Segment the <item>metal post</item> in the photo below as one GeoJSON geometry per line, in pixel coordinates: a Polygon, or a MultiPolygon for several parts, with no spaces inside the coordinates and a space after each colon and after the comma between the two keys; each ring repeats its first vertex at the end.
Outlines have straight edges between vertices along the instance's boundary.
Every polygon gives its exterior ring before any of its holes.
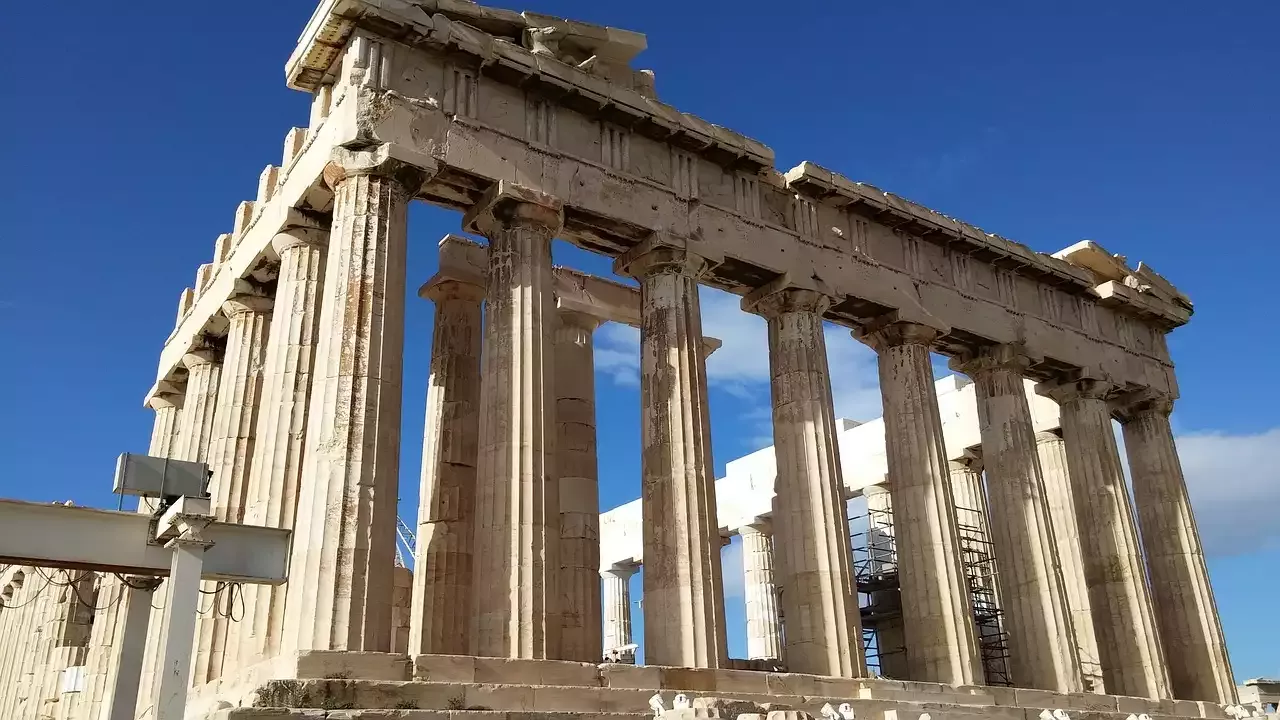
{"type": "Polygon", "coordinates": [[[163,615],[161,656],[156,670],[157,676],[154,704],[156,720],[183,720],[187,691],[190,682],[191,658],[196,622],[203,555],[209,543],[198,538],[189,538],[184,535],[168,542],[167,547],[173,550],[173,556],[169,578],[169,595],[163,615]]]}
{"type": "Polygon", "coordinates": [[[119,637],[112,649],[116,659],[107,666],[116,668],[114,675],[110,677],[101,706],[107,720],[132,720],[135,716],[147,631],[154,592],[160,581],[155,578],[134,576],[127,578],[124,589],[122,626],[119,631],[119,637]]]}

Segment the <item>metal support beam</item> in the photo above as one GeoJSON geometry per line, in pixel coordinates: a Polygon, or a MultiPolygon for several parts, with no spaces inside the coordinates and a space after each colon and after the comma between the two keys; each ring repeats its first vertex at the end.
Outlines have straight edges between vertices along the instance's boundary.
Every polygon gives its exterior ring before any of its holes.
{"type": "MultiPolygon", "coordinates": [[[[156,539],[156,519],[144,514],[0,499],[0,563],[155,576],[169,576],[173,552],[156,539]]],[[[278,585],[286,580],[290,531],[281,529],[214,522],[203,530],[203,538],[213,544],[203,556],[203,579],[278,585]]]]}

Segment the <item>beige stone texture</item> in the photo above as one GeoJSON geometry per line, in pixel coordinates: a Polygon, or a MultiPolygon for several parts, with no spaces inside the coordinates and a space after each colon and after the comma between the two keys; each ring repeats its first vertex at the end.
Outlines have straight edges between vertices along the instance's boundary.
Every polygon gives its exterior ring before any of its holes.
{"type": "Polygon", "coordinates": [[[473,543],[479,423],[482,302],[485,290],[483,278],[441,272],[425,284],[418,293],[435,304],[430,372],[428,381],[415,567],[408,649],[412,654],[429,653],[461,654],[471,651],[473,543]]]}
{"type": "Polygon", "coordinates": [[[1107,383],[1092,379],[1038,384],[1037,391],[1059,402],[1062,413],[1062,426],[1077,522],[1081,530],[1081,548],[1084,571],[1106,689],[1109,693],[1151,698],[1169,697],[1168,675],[1159,639],[1136,531],[1106,398],[1113,388],[1107,383]]]}
{"type": "MultiPolygon", "coordinates": [[[[197,349],[184,355],[183,363],[188,373],[178,432],[169,456],[175,459],[208,463],[223,364],[223,350],[206,339],[197,349]]],[[[148,710],[150,701],[153,696],[153,682],[158,651],[162,641],[161,626],[164,606],[170,587],[166,582],[155,595],[148,624],[147,639],[139,690],[137,711],[140,715],[148,710]]],[[[145,503],[140,503],[139,512],[150,512],[145,503]]],[[[153,443],[157,437],[153,431],[153,443]]]]}
{"type": "Polygon", "coordinates": [[[603,650],[606,654],[633,643],[631,609],[630,581],[637,568],[633,566],[615,566],[600,573],[602,582],[603,650]]]}
{"type": "Polygon", "coordinates": [[[488,237],[490,245],[481,368],[479,444],[474,539],[472,653],[485,657],[554,658],[559,651],[559,501],[554,471],[555,446],[553,392],[554,345],[548,342],[554,323],[550,244],[562,221],[559,202],[502,182],[468,213],[463,224],[488,237]]]}
{"type": "Polygon", "coordinates": [[[857,336],[877,351],[886,433],[886,442],[900,584],[907,674],[910,679],[961,685],[973,685],[980,679],[981,667],[970,599],[960,553],[958,530],[930,358],[930,343],[940,334],[937,329],[913,323],[891,322],[865,328],[857,336]]]}
{"type": "Polygon", "coordinates": [[[1074,638],[1086,689],[1095,693],[1105,692],[1105,688],[1084,572],[1080,533],[1075,511],[1065,445],[1061,437],[1051,432],[1043,432],[1036,435],[1037,450],[1045,486],[1049,516],[1053,526],[1058,558],[1071,620],[1072,634],[1074,638]]]}
{"type": "Polygon", "coordinates": [[[1031,362],[1014,346],[997,346],[952,364],[975,380],[986,484],[986,504],[996,522],[988,523],[997,563],[999,601],[1009,649],[1008,669],[1014,686],[1065,692],[1081,692],[1083,685],[1078,655],[1071,633],[1071,623],[1064,584],[1059,570],[1056,544],[1037,452],[1032,418],[1023,383],[1023,374],[1031,362]]]}
{"type": "Polygon", "coordinates": [[[1173,697],[1184,700],[1197,700],[1228,704],[1236,704],[1237,690],[1196,524],[1169,420],[1173,401],[1163,396],[1141,395],[1121,404],[1120,412],[1133,487],[1133,499],[1138,518],[1157,624],[1168,668],[1173,697]]]}
{"type": "Polygon", "coordinates": [[[601,659],[602,637],[599,518],[598,462],[597,458],[594,351],[593,333],[601,321],[596,317],[573,311],[558,310],[555,329],[554,369],[556,448],[555,464],[560,512],[560,568],[559,583],[561,629],[559,659],[597,663],[601,659]]]}
{"type": "Polygon", "coordinates": [[[334,192],[333,222],[328,250],[308,414],[302,488],[298,497],[290,581],[307,591],[287,594],[282,649],[390,650],[390,609],[395,542],[403,357],[407,204],[421,182],[423,172],[375,151],[336,151],[325,175],[334,192]]]}
{"type": "MultiPolygon", "coordinates": [[[[248,493],[259,405],[262,399],[263,368],[272,318],[272,298],[246,284],[241,293],[224,304],[223,311],[228,319],[228,335],[211,436],[208,464],[212,474],[209,488],[215,518],[221,521],[243,523],[248,493]]],[[[226,670],[234,670],[238,665],[244,603],[242,588],[205,581],[203,590],[214,599],[208,604],[209,614],[201,617],[197,629],[198,641],[192,683],[199,684],[216,679],[226,670]]]]}
{"type": "MultiPolygon", "coordinates": [[[[785,277],[745,297],[742,306],[767,318],[774,434],[777,461],[776,506],[773,518],[783,610],[786,619],[785,650],[781,656],[790,671],[844,677],[858,677],[866,674],[858,607],[851,567],[851,552],[822,317],[831,300],[814,290],[787,286],[785,277]]],[[[771,634],[777,636],[775,608],[771,634]]]]}
{"type": "Polygon", "coordinates": [[[615,260],[615,270],[638,278],[641,288],[642,497],[644,570],[643,577],[645,659],[648,664],[701,668],[718,668],[727,658],[718,523],[716,519],[705,360],[703,356],[698,277],[708,269],[709,261],[684,249],[646,243],[615,260]]]}
{"type": "Polygon", "coordinates": [[[397,565],[393,570],[393,591],[391,607],[392,619],[392,634],[391,653],[407,653],[409,646],[410,622],[412,603],[413,571],[408,568],[397,565]]]}
{"type": "Polygon", "coordinates": [[[783,657],[782,632],[774,563],[775,546],[770,525],[767,521],[739,528],[742,544],[746,621],[747,659],[766,659],[779,660],[783,657]]]}
{"type": "MultiPolygon", "coordinates": [[[[271,333],[268,338],[262,370],[262,394],[257,422],[244,521],[249,524],[293,529],[301,485],[309,405],[312,393],[313,367],[319,332],[320,307],[329,229],[311,224],[291,228],[277,235],[271,245],[279,260],[271,333]]],[[[280,652],[288,584],[277,586],[245,585],[239,665],[244,668],[276,655],[280,652]]]]}

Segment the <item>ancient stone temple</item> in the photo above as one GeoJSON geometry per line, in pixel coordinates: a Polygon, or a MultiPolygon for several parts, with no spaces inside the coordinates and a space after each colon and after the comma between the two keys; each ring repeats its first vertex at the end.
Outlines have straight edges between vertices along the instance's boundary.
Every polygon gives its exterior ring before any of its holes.
{"type": "MultiPolygon", "coordinates": [[[[210,585],[193,652],[188,717],[251,720],[305,707],[294,717],[494,718],[517,710],[557,717],[649,714],[654,693],[693,695],[693,706],[666,710],[687,717],[817,713],[826,701],[874,718],[1034,718],[1047,709],[1117,720],[1132,714],[1222,719],[1236,692],[1168,417],[1178,392],[1165,334],[1190,320],[1191,302],[1159,274],[1085,242],[1049,256],[808,162],[779,172],[770,147],[660,102],[653,73],[632,67],[646,38],[628,31],[457,0],[325,0],[309,20],[285,68],[288,87],[313,96],[309,126],[287,131],[280,166],[270,165],[180,299],[146,403],[156,414],[150,454],[208,463],[217,519],[293,529],[290,582],[232,592],[210,585]],[[699,287],[729,290],[768,324],[774,439],[772,470],[727,505],[713,478],[705,360],[718,344],[702,334],[699,287]],[[643,463],[630,553],[600,541],[592,332],[607,321],[639,327],[643,463]],[[412,282],[435,308],[414,577],[394,565],[398,484],[419,469],[400,467],[401,428],[405,301],[412,282]],[[877,451],[885,463],[872,482],[852,478],[840,437],[855,429],[834,414],[824,324],[843,326],[877,352],[884,413],[877,451]],[[859,588],[897,607],[878,615],[861,609],[845,501],[863,493],[877,515],[868,532],[892,539],[892,585],[859,588]],[[434,278],[407,277],[407,207],[418,200],[458,210],[460,229],[486,241],[446,236],[434,278]],[[747,551],[750,659],[728,657],[720,556],[725,536],[740,533],[747,551]],[[966,438],[952,441],[930,365],[935,352],[968,378],[966,438]],[[633,287],[553,265],[553,238],[608,256],[633,287]],[[620,661],[632,639],[628,579],[643,562],[644,667],[620,661]],[[1003,637],[1006,677],[995,683],[983,639],[991,631],[1003,637]],[[971,579],[969,529],[979,528],[988,549],[985,574],[971,579]],[[1111,422],[1121,421],[1133,484],[1132,504],[1111,422]],[[864,635],[879,645],[873,674],[864,635]],[[972,523],[956,507],[981,511],[972,523]]],[[[76,602],[24,604],[33,577],[4,578],[0,628],[42,626],[41,652],[83,647],[75,693],[19,665],[40,696],[8,694],[2,717],[45,717],[52,703],[69,717],[105,720],[122,657],[111,630],[133,607],[116,577],[97,578],[91,632],[80,638],[76,602]]],[[[145,718],[156,639],[144,651],[138,718],[145,718]]]]}

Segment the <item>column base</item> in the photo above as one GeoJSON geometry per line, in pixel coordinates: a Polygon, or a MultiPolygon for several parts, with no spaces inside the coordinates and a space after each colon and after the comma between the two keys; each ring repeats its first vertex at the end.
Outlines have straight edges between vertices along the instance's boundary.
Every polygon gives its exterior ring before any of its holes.
{"type": "Polygon", "coordinates": [[[474,711],[474,720],[501,720],[513,712],[547,714],[544,720],[598,719],[635,720],[653,716],[648,700],[659,692],[670,710],[677,692],[691,697],[697,718],[737,718],[742,714],[787,710],[802,711],[818,718],[823,704],[849,702],[860,719],[879,720],[894,711],[899,719],[913,720],[926,711],[936,720],[1024,720],[1044,710],[1061,709],[1082,720],[1123,720],[1133,713],[1172,718],[1228,720],[1223,706],[1210,703],[992,687],[959,686],[872,678],[842,678],[741,669],[702,669],[462,656],[329,651],[306,651],[257,664],[234,675],[194,689],[189,698],[186,717],[207,720],[261,720],[281,718],[284,709],[347,709],[353,718],[387,718],[386,711],[412,709],[413,720],[458,720],[457,711],[474,711]]]}

